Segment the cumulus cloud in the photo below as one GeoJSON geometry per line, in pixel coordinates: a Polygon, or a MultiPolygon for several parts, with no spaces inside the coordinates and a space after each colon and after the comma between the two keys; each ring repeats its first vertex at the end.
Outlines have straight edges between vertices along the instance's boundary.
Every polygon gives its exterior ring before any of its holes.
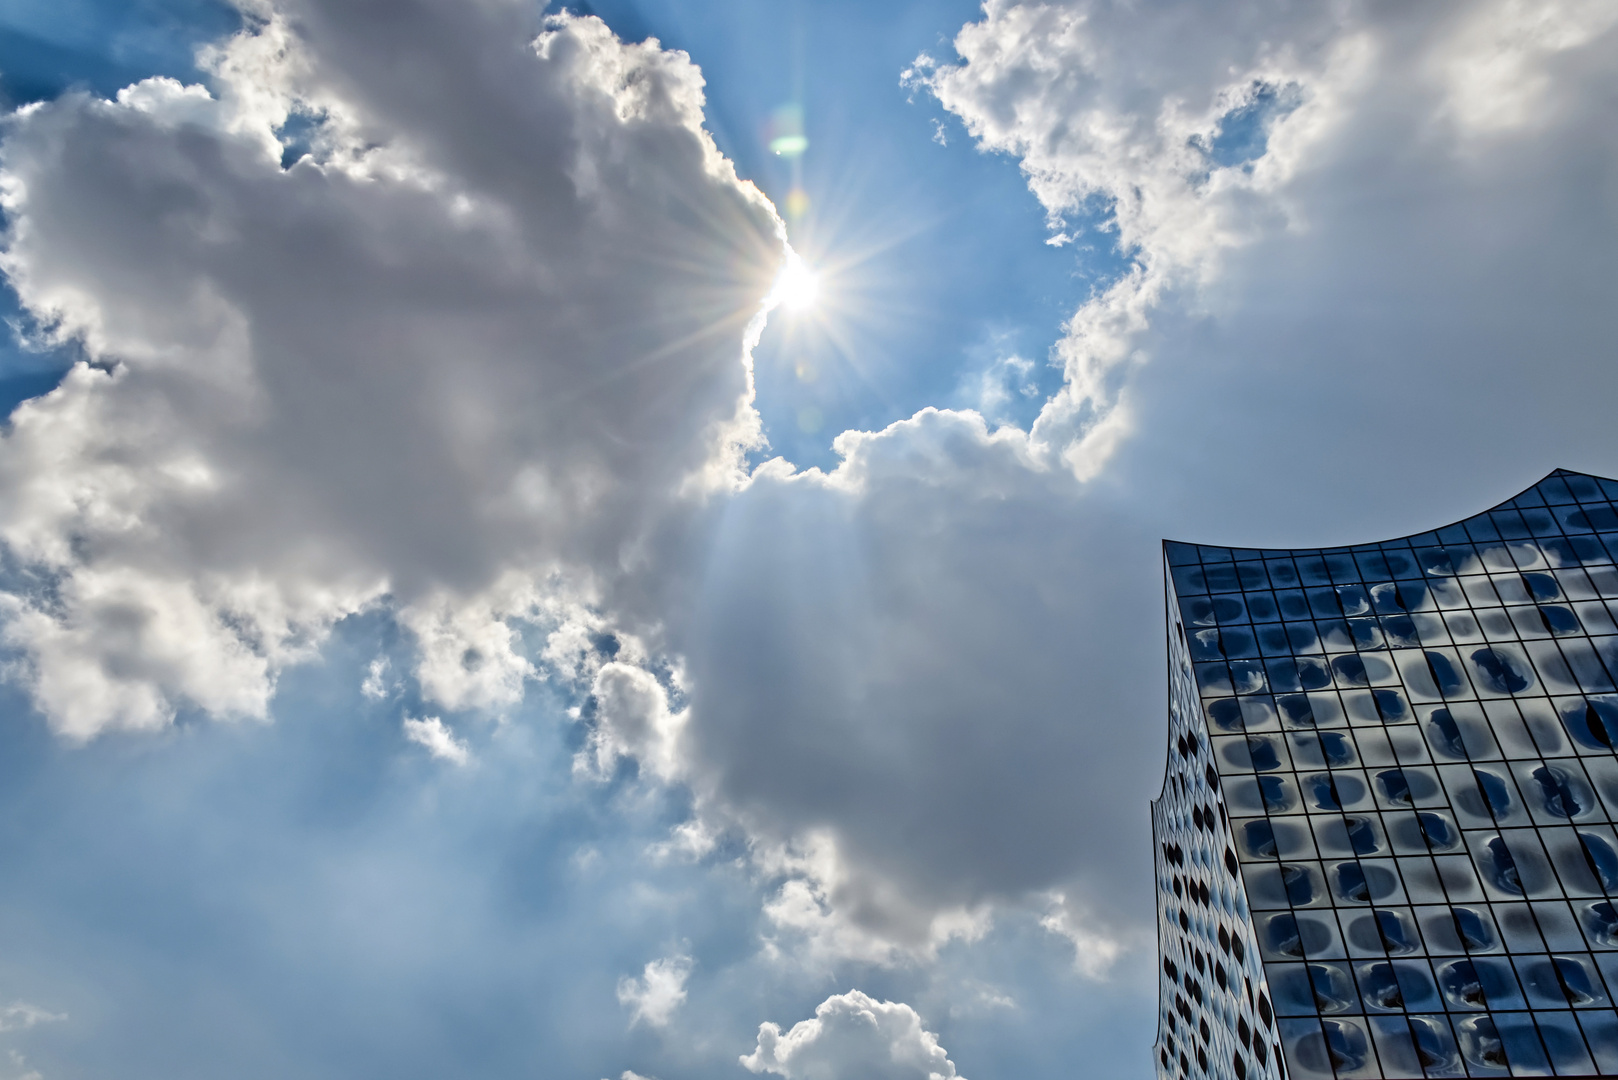
{"type": "Polygon", "coordinates": [[[407,740],[425,748],[432,757],[449,761],[457,765],[465,765],[469,759],[469,751],[465,744],[457,740],[452,732],[439,716],[417,719],[406,717],[401,724],[407,740]]]}
{"type": "Polygon", "coordinates": [[[754,1052],[739,1059],[753,1073],[771,1072],[791,1080],[834,1080],[855,1075],[876,1080],[953,1080],[960,1075],[933,1033],[924,1029],[919,1015],[907,1004],[875,1000],[857,989],[828,998],[816,1008],[815,1018],[798,1022],[784,1034],[775,1022],[761,1023],[754,1052]]]}
{"type": "Polygon", "coordinates": [[[1560,127],[1585,94],[1589,63],[1611,52],[1612,6],[1578,1],[1529,5],[1516,0],[1428,5],[1419,13],[1362,5],[1127,5],[1098,0],[987,0],[982,19],[960,30],[953,63],[923,55],[905,77],[958,115],[981,148],[1014,155],[1056,231],[1081,220],[1106,235],[1128,262],[1116,281],[1077,307],[1056,350],[1066,380],[1033,427],[1034,445],[1086,478],[1097,473],[1139,421],[1130,408],[1130,373],[1152,354],[1154,312],[1208,310],[1233,253],[1272,236],[1305,234],[1345,205],[1315,200],[1307,186],[1332,166],[1362,201],[1387,209],[1412,196],[1403,167],[1377,177],[1367,162],[1344,162],[1343,149],[1360,144],[1423,159],[1429,191],[1475,189],[1493,165],[1471,155],[1513,134],[1527,137],[1560,127]]]}
{"type": "Polygon", "coordinates": [[[0,457],[0,540],[5,544],[4,639],[23,655],[29,688],[59,731],[83,739],[110,727],[153,728],[187,707],[222,716],[264,716],[279,671],[311,655],[337,619],[388,604],[417,638],[422,690],[448,707],[503,708],[534,674],[510,627],[560,592],[591,598],[639,558],[649,529],[735,479],[740,453],[757,439],[748,354],[783,246],[780,223],[765,198],[737,177],[702,128],[702,78],[684,55],[620,42],[595,18],[539,17],[520,3],[360,5],[291,1],[248,8],[248,29],[209,52],[207,87],[151,78],[106,101],[77,92],[10,117],[0,152],[0,196],[9,220],[0,267],[51,341],[78,341],[88,358],[55,391],[16,410],[0,457]],[[294,116],[312,133],[294,145],[286,124],[294,116]]]}
{"type": "Polygon", "coordinates": [[[642,1024],[659,1028],[668,1026],[674,1014],[686,999],[685,985],[692,971],[692,959],[684,955],[676,955],[648,962],[639,978],[625,976],[618,981],[617,994],[619,1003],[632,1009],[631,1026],[642,1024]]]}

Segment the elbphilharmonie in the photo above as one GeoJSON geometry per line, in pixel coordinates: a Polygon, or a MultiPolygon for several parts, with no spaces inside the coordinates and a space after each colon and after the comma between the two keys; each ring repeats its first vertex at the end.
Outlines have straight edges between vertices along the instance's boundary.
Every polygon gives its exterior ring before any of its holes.
{"type": "Polygon", "coordinates": [[[1253,550],[1166,542],[1170,698],[1169,759],[1163,794],[1153,803],[1162,993],[1156,1056],[1159,1077],[1276,1078],[1618,1076],[1618,620],[1618,482],[1559,470],[1513,499],[1457,524],[1382,543],[1307,550],[1253,550]]]}

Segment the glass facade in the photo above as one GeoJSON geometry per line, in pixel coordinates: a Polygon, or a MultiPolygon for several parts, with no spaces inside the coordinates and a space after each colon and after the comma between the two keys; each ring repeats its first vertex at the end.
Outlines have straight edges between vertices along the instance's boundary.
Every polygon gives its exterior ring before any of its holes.
{"type": "Polygon", "coordinates": [[[1453,526],[1384,543],[1311,550],[1230,549],[1170,542],[1165,545],[1170,663],[1170,758],[1162,796],[1152,804],[1158,890],[1161,1008],[1156,1056],[1160,1078],[1618,1076],[1618,642],[1618,482],[1559,470],[1515,499],[1453,526]]]}

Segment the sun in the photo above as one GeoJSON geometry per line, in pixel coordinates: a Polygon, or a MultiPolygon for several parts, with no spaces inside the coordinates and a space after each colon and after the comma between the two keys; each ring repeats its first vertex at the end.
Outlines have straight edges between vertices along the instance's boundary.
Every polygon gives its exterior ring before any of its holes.
{"type": "Polygon", "coordinates": [[[820,287],[819,278],[796,252],[789,251],[787,260],[776,280],[771,295],[777,304],[791,311],[804,311],[814,306],[819,296],[820,287]]]}

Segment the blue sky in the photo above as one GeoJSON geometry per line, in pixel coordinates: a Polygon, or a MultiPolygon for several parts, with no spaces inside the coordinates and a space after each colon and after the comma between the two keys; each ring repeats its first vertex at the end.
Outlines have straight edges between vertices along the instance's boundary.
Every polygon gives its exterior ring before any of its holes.
{"type": "Polygon", "coordinates": [[[1282,4],[600,2],[566,16],[514,1],[152,3],[10,4],[0,18],[4,305],[14,333],[0,351],[0,660],[0,868],[0,1078],[495,1075],[575,1078],[1148,1076],[1155,1014],[1147,804],[1162,780],[1161,537],[1281,547],[1363,541],[1425,529],[1496,503],[1559,466],[1612,476],[1618,149],[1603,110],[1615,89],[1618,18],[1598,3],[1294,7],[1282,4]],[[781,268],[800,256],[821,287],[810,307],[775,302],[781,268]],[[770,153],[792,106],[808,147],[795,161],[770,153]]]}

